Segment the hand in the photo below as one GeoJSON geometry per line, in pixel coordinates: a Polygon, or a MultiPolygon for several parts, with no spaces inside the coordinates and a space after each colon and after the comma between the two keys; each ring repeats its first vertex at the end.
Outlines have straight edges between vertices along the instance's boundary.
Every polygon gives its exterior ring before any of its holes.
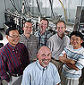
{"type": "Polygon", "coordinates": [[[67,58],[67,56],[65,52],[63,56],[65,58],[67,58]]]}
{"type": "Polygon", "coordinates": [[[65,52],[63,56],[59,56],[59,60],[63,63],[65,63],[65,61],[67,58],[67,56],[65,52]]]}

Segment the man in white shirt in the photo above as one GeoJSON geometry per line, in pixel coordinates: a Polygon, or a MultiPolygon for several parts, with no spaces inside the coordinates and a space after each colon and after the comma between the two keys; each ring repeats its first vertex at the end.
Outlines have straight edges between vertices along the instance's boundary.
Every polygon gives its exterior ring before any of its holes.
{"type": "Polygon", "coordinates": [[[66,46],[69,45],[70,40],[68,36],[65,35],[66,27],[66,25],[64,21],[61,20],[57,22],[56,26],[57,30],[56,28],[57,32],[58,33],[49,38],[47,44],[50,49],[52,53],[52,61],[56,66],[57,67],[59,72],[61,72],[61,69],[62,63],[60,63],[59,58],[60,53],[61,53],[66,46]]]}
{"type": "Polygon", "coordinates": [[[60,81],[60,79],[57,69],[54,64],[53,64],[50,62],[51,58],[51,52],[49,48],[45,46],[42,46],[39,50],[37,54],[37,56],[38,60],[36,62],[32,63],[26,67],[25,71],[24,69],[23,75],[22,84],[20,85],[59,85],[60,81]]]}

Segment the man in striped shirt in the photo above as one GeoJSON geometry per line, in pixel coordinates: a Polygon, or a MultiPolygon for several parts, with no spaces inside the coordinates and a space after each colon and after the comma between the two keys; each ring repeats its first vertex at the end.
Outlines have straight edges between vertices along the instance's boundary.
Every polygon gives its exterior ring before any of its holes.
{"type": "Polygon", "coordinates": [[[81,45],[83,42],[83,36],[80,32],[76,31],[75,31],[71,33],[70,37],[70,41],[71,45],[70,45],[63,49],[65,50],[60,54],[59,60],[63,63],[64,63],[62,71],[62,76],[60,77],[62,77],[61,81],[62,79],[62,85],[79,85],[79,79],[81,76],[81,70],[83,69],[84,65],[84,49],[81,45]]]}
{"type": "Polygon", "coordinates": [[[16,25],[14,25],[10,27],[6,30],[6,37],[8,41],[8,42],[5,46],[1,48],[0,53],[0,75],[2,80],[6,80],[8,83],[8,85],[20,85],[21,80],[23,72],[23,71],[25,68],[29,63],[29,59],[28,52],[24,44],[20,43],[19,42],[19,33],[16,27],[16,25]]]}

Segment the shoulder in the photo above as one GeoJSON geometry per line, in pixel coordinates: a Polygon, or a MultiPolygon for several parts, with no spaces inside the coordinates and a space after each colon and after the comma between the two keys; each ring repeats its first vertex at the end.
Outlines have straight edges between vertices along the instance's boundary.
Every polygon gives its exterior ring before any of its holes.
{"type": "Polygon", "coordinates": [[[65,34],[65,38],[69,40],[71,39],[66,35],[65,34]]]}
{"type": "Polygon", "coordinates": [[[54,35],[49,38],[50,41],[54,40],[57,36],[55,33],[54,35]]]}
{"type": "Polygon", "coordinates": [[[84,48],[82,47],[81,47],[80,52],[84,57],[84,48]]]}
{"type": "Polygon", "coordinates": [[[32,34],[31,37],[32,39],[36,40],[37,39],[35,35],[32,34]]]}
{"type": "Polygon", "coordinates": [[[26,46],[22,43],[18,43],[17,46],[19,48],[26,48],[26,46]]]}
{"type": "Polygon", "coordinates": [[[18,46],[26,46],[22,43],[18,43],[18,46]]]}
{"type": "Polygon", "coordinates": [[[46,33],[48,34],[52,33],[51,32],[47,30],[46,33]]]}
{"type": "Polygon", "coordinates": [[[25,68],[24,72],[30,73],[31,72],[34,70],[35,70],[36,64],[36,62],[34,62],[30,64],[25,68]]]}
{"type": "Polygon", "coordinates": [[[57,72],[57,69],[55,65],[51,62],[50,61],[49,65],[52,70],[56,70],[57,72]]]}
{"type": "Polygon", "coordinates": [[[10,49],[7,44],[1,48],[0,49],[0,56],[4,57],[5,56],[8,54],[8,50],[10,49]]]}
{"type": "Polygon", "coordinates": [[[0,48],[0,52],[3,51],[5,51],[8,47],[9,49],[8,44],[8,42],[6,45],[0,48]]]}
{"type": "Polygon", "coordinates": [[[33,34],[37,37],[39,35],[39,31],[37,31],[33,34]]]}

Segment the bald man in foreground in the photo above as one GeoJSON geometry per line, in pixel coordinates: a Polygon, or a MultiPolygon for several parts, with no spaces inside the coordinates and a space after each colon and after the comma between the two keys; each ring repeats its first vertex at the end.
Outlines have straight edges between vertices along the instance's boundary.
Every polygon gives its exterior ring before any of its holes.
{"type": "Polygon", "coordinates": [[[39,50],[37,54],[37,56],[38,60],[36,62],[32,63],[26,67],[25,71],[24,69],[23,75],[22,84],[20,85],[59,85],[60,81],[60,78],[57,70],[58,69],[54,66],[55,65],[50,62],[51,58],[51,53],[50,49],[46,46],[42,46],[39,50]]]}

